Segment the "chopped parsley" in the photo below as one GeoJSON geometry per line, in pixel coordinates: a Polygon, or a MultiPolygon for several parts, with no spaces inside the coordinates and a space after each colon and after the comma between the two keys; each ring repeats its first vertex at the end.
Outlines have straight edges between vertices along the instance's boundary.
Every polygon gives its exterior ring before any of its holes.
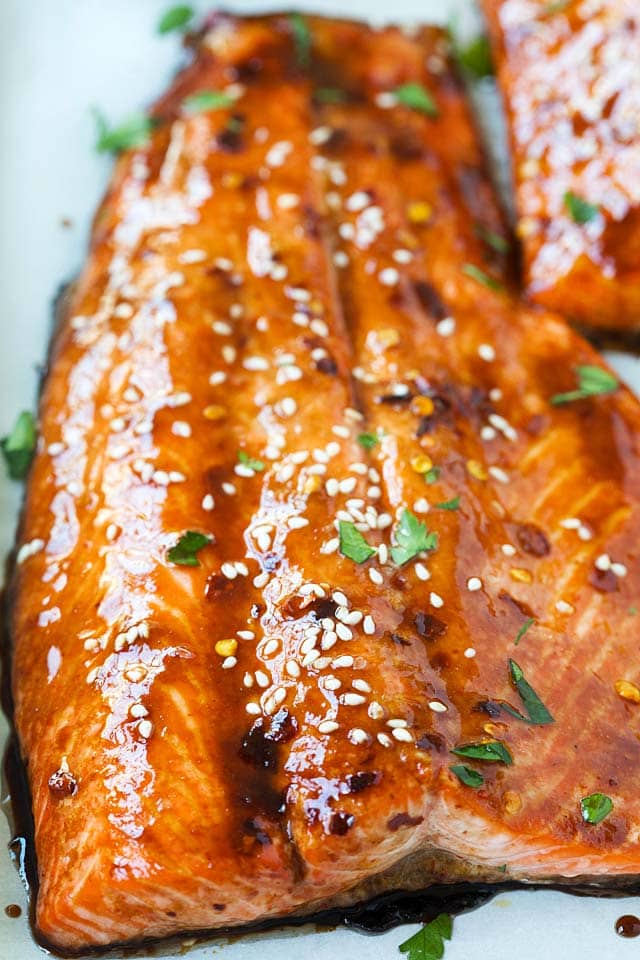
{"type": "Polygon", "coordinates": [[[533,626],[535,622],[535,618],[528,618],[519,630],[516,636],[514,643],[517,646],[522,638],[523,638],[532,625],[533,626]]]}
{"type": "Polygon", "coordinates": [[[397,102],[415,111],[422,113],[428,117],[435,118],[439,115],[439,110],[432,96],[426,88],[419,83],[411,82],[402,85],[396,88],[393,92],[397,102]]]}
{"type": "Polygon", "coordinates": [[[435,508],[443,510],[454,511],[458,509],[460,502],[460,497],[459,495],[449,500],[435,504],[435,508]]]}
{"type": "Polygon", "coordinates": [[[334,103],[344,103],[347,99],[347,93],[339,88],[323,87],[315,89],[314,96],[315,100],[320,103],[325,103],[329,104],[334,103]]]}
{"type": "Polygon", "coordinates": [[[24,411],[19,414],[10,433],[0,440],[0,447],[6,463],[8,472],[11,479],[20,480],[25,477],[32,460],[36,447],[37,437],[36,424],[33,416],[29,411],[24,411]]]}
{"type": "Polygon", "coordinates": [[[502,284],[477,266],[471,263],[465,263],[462,267],[462,272],[479,283],[492,290],[500,292],[503,288],[502,284]]]}
{"type": "Polygon", "coordinates": [[[449,766],[451,771],[464,785],[477,789],[484,784],[484,777],[480,773],[465,765],[461,764],[449,766]]]}
{"type": "Polygon", "coordinates": [[[401,515],[400,521],[395,530],[395,537],[396,545],[391,547],[391,555],[395,564],[402,565],[423,551],[434,550],[438,543],[437,533],[429,532],[425,524],[416,517],[412,512],[405,508],[401,515]]]}
{"type": "Polygon", "coordinates": [[[347,521],[339,521],[339,549],[341,554],[357,563],[362,563],[369,559],[376,554],[376,549],[369,544],[353,522],[347,521]]]}
{"type": "Polygon", "coordinates": [[[400,952],[408,955],[408,960],[441,960],[444,954],[445,940],[451,940],[453,924],[452,918],[447,914],[440,914],[411,937],[399,945],[400,952]]]}
{"type": "Polygon", "coordinates": [[[238,461],[239,463],[256,472],[261,472],[265,469],[265,465],[263,461],[250,457],[244,450],[238,450],[238,461]]]}
{"type": "Polygon", "coordinates": [[[359,444],[366,450],[369,450],[375,447],[379,442],[379,437],[377,433],[366,432],[358,435],[357,439],[359,444]]]}
{"type": "Polygon", "coordinates": [[[297,12],[293,12],[287,16],[293,38],[297,64],[301,67],[305,67],[309,65],[311,57],[312,39],[312,35],[306,19],[303,15],[297,12]]]}
{"type": "Polygon", "coordinates": [[[590,365],[581,365],[574,368],[578,378],[578,387],[572,391],[553,395],[550,401],[553,406],[562,405],[592,396],[611,394],[620,386],[618,380],[608,371],[598,366],[590,365]]]}
{"type": "Polygon", "coordinates": [[[482,761],[491,762],[499,762],[508,766],[513,764],[513,759],[507,747],[502,741],[494,740],[465,744],[451,750],[451,752],[459,756],[482,761]]]}
{"type": "Polygon", "coordinates": [[[215,90],[203,90],[185,98],[182,102],[183,109],[190,113],[196,113],[216,109],[228,108],[234,104],[234,99],[224,92],[215,90]]]}
{"type": "Polygon", "coordinates": [[[464,45],[455,45],[454,50],[456,59],[460,66],[476,80],[494,74],[489,40],[486,35],[480,34],[464,45]]]}
{"type": "Polygon", "coordinates": [[[152,119],[142,112],[134,113],[118,126],[110,129],[103,114],[99,110],[94,110],[98,136],[95,149],[99,152],[107,152],[118,153],[128,149],[143,146],[148,142],[153,125],[152,119]]]}
{"type": "Polygon", "coordinates": [[[594,825],[598,824],[606,818],[613,810],[613,803],[610,797],[601,793],[597,792],[582,798],[580,802],[582,817],[588,823],[594,825]]]}
{"type": "Polygon", "coordinates": [[[599,215],[599,207],[587,201],[583,198],[568,190],[564,195],[564,204],[574,222],[580,225],[583,225],[589,222],[599,215]]]}
{"type": "Polygon", "coordinates": [[[160,19],[157,25],[157,33],[164,34],[177,30],[181,30],[185,29],[194,16],[194,9],[189,5],[175,5],[167,10],[160,19]]]}
{"type": "Polygon", "coordinates": [[[170,562],[177,565],[192,566],[199,566],[200,564],[196,554],[211,542],[211,537],[195,531],[188,531],[182,535],[174,546],[170,548],[167,555],[170,562]]]}
{"type": "Polygon", "coordinates": [[[502,253],[508,253],[510,246],[508,240],[501,235],[478,223],[474,228],[475,232],[480,239],[497,252],[502,253]]]}
{"type": "Polygon", "coordinates": [[[440,476],[441,472],[441,468],[434,466],[424,474],[424,478],[426,483],[430,485],[436,483],[440,476]]]}
{"type": "Polygon", "coordinates": [[[525,678],[522,670],[515,661],[509,658],[509,667],[510,679],[522,700],[527,715],[524,716],[507,705],[503,704],[503,709],[515,717],[535,725],[546,725],[554,722],[554,718],[525,678]]]}

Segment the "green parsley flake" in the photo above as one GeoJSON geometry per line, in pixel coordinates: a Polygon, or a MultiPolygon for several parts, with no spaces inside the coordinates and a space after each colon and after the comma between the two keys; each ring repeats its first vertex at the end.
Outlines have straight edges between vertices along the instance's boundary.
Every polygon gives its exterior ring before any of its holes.
{"type": "Polygon", "coordinates": [[[232,97],[222,91],[210,90],[203,90],[185,98],[182,102],[183,109],[190,113],[197,113],[210,110],[221,109],[232,107],[235,101],[232,97]]]}
{"type": "Polygon", "coordinates": [[[342,103],[348,99],[347,94],[345,91],[338,88],[323,87],[315,89],[314,98],[317,102],[329,104],[342,103]]]}
{"type": "Polygon", "coordinates": [[[514,643],[517,646],[522,638],[523,638],[532,625],[533,626],[535,622],[535,618],[528,618],[519,630],[516,636],[514,643]]]}
{"type": "Polygon", "coordinates": [[[478,237],[490,247],[498,253],[508,253],[510,246],[508,240],[501,235],[493,231],[481,224],[476,224],[474,230],[478,237]]]}
{"type": "Polygon", "coordinates": [[[524,716],[507,705],[502,706],[511,715],[535,725],[546,725],[555,722],[552,715],[526,680],[522,670],[515,661],[509,658],[509,667],[510,679],[522,700],[528,715],[524,716]]]}
{"type": "Polygon", "coordinates": [[[244,450],[238,450],[238,462],[254,472],[261,472],[265,469],[265,465],[263,461],[250,457],[244,450]]]}
{"type": "Polygon", "coordinates": [[[434,466],[424,474],[424,478],[426,483],[430,485],[436,483],[440,476],[441,472],[441,468],[434,466]]]}
{"type": "Polygon", "coordinates": [[[402,85],[396,88],[393,92],[397,102],[415,111],[420,112],[431,118],[436,118],[439,114],[438,108],[432,96],[425,87],[418,83],[411,82],[402,85]]]}
{"type": "Polygon", "coordinates": [[[450,752],[460,756],[481,761],[502,763],[508,766],[513,764],[513,759],[507,747],[502,741],[493,740],[483,742],[464,744],[454,749],[450,752]]]}
{"type": "Polygon", "coordinates": [[[443,510],[454,511],[458,509],[460,502],[460,496],[456,496],[450,500],[435,504],[435,508],[443,510]]]}
{"type": "Polygon", "coordinates": [[[574,222],[580,225],[583,225],[591,221],[598,216],[600,212],[599,207],[589,202],[572,192],[567,190],[563,198],[565,206],[574,222]]]}
{"type": "Polygon", "coordinates": [[[408,960],[441,960],[444,954],[445,940],[451,940],[453,924],[452,918],[446,914],[440,914],[433,920],[399,946],[400,952],[408,955],[408,960]]]}
{"type": "Polygon", "coordinates": [[[610,797],[598,792],[582,798],[580,802],[582,817],[589,824],[596,825],[603,821],[613,810],[613,803],[610,797]]]}
{"type": "Polygon", "coordinates": [[[0,440],[0,447],[6,463],[8,472],[11,479],[20,480],[26,476],[36,448],[37,436],[36,425],[33,415],[27,411],[23,411],[19,415],[10,433],[0,440]]]}
{"type": "Polygon", "coordinates": [[[608,371],[598,366],[592,365],[581,365],[574,368],[578,378],[578,385],[577,389],[564,393],[557,394],[551,397],[550,403],[556,406],[598,395],[605,395],[615,392],[619,386],[617,379],[608,371]]]}
{"type": "Polygon", "coordinates": [[[375,433],[360,433],[357,438],[358,442],[365,450],[369,450],[375,447],[379,442],[379,436],[375,433]]]}
{"type": "Polygon", "coordinates": [[[167,10],[160,19],[157,26],[157,32],[163,35],[178,30],[184,30],[192,19],[194,15],[194,11],[192,7],[188,5],[175,5],[167,10]]]}
{"type": "Polygon", "coordinates": [[[196,556],[197,552],[207,546],[211,541],[210,537],[195,531],[188,531],[180,537],[178,541],[168,552],[168,559],[172,564],[196,567],[200,565],[200,563],[196,556]]]}
{"type": "Polygon", "coordinates": [[[454,50],[457,61],[463,69],[475,79],[480,79],[484,77],[494,75],[490,44],[487,36],[482,34],[477,36],[465,45],[455,45],[454,50]]]}
{"type": "Polygon", "coordinates": [[[465,765],[461,764],[449,766],[451,771],[464,785],[477,789],[484,784],[484,777],[480,773],[465,765]]]}
{"type": "Polygon", "coordinates": [[[400,521],[394,532],[396,545],[391,547],[391,555],[394,562],[399,565],[404,564],[422,552],[437,549],[438,539],[436,532],[429,532],[425,524],[419,520],[412,512],[405,508],[401,515],[400,521]]]}
{"type": "Polygon", "coordinates": [[[297,64],[301,67],[306,67],[310,63],[313,38],[306,19],[302,14],[295,12],[288,15],[288,19],[293,38],[297,64]]]}
{"type": "Polygon", "coordinates": [[[370,546],[360,531],[358,531],[354,523],[349,521],[339,521],[339,549],[341,554],[357,563],[362,563],[371,558],[377,552],[375,548],[370,546]]]}
{"type": "Polygon", "coordinates": [[[462,272],[466,275],[480,283],[486,287],[494,291],[502,291],[503,287],[501,283],[474,264],[470,263],[465,263],[462,267],[462,272]]]}
{"type": "Polygon", "coordinates": [[[125,150],[142,146],[148,142],[153,125],[152,119],[142,112],[133,114],[117,127],[109,129],[103,114],[99,110],[94,110],[98,135],[96,146],[97,152],[106,152],[119,153],[125,150]]]}

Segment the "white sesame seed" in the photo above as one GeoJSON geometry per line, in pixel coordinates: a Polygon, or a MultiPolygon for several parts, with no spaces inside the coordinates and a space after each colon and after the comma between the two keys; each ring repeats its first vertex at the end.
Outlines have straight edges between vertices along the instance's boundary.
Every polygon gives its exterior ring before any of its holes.
{"type": "Polygon", "coordinates": [[[339,697],[341,703],[347,706],[358,706],[364,704],[366,701],[366,697],[362,696],[362,695],[350,692],[347,692],[339,697]]]}
{"type": "Polygon", "coordinates": [[[181,437],[186,438],[191,436],[191,428],[189,424],[185,421],[174,421],[172,425],[172,433],[177,436],[181,437]]]}
{"type": "Polygon", "coordinates": [[[380,564],[385,565],[388,561],[388,548],[386,544],[383,543],[378,546],[378,560],[380,564]]]}
{"type": "Polygon", "coordinates": [[[321,656],[320,651],[316,649],[312,649],[302,660],[302,667],[306,668],[307,667],[312,665],[321,656]]]}
{"type": "Polygon", "coordinates": [[[233,656],[227,656],[223,661],[221,665],[223,669],[231,669],[237,665],[237,658],[233,656]]]}
{"type": "Polygon", "coordinates": [[[453,317],[445,317],[438,322],[436,326],[436,332],[443,337],[449,337],[455,332],[456,324],[453,317]]]}
{"type": "Polygon", "coordinates": [[[430,579],[430,573],[424,564],[420,562],[415,562],[414,569],[417,576],[421,581],[426,581],[430,579]]]}
{"type": "Polygon", "coordinates": [[[378,720],[383,718],[385,713],[384,708],[376,701],[372,701],[369,705],[367,712],[369,717],[374,720],[378,720]]]}
{"type": "Polygon", "coordinates": [[[599,570],[605,572],[611,568],[611,560],[609,554],[601,554],[595,559],[594,566],[599,570]]]}
{"type": "Polygon", "coordinates": [[[297,412],[297,402],[291,397],[284,397],[277,406],[278,411],[282,417],[291,417],[297,412]]]}
{"type": "Polygon", "coordinates": [[[318,731],[321,733],[329,734],[339,729],[339,725],[336,721],[332,720],[323,720],[318,726],[318,731]]]}
{"type": "Polygon", "coordinates": [[[288,675],[295,679],[300,677],[301,673],[300,668],[298,664],[295,660],[289,660],[286,664],[285,668],[288,675]]]}
{"type": "Polygon", "coordinates": [[[251,371],[264,371],[269,369],[269,364],[267,358],[257,356],[246,357],[243,364],[244,369],[251,371]]]}
{"type": "Polygon", "coordinates": [[[234,484],[230,482],[223,482],[221,485],[223,492],[228,495],[235,495],[236,491],[236,488],[234,484]]]}
{"type": "Polygon", "coordinates": [[[499,482],[507,485],[510,481],[509,475],[502,469],[496,466],[490,466],[488,469],[489,474],[495,479],[499,482]]]}
{"type": "Polygon", "coordinates": [[[338,637],[342,640],[348,640],[352,639],[353,635],[351,629],[341,622],[336,625],[336,633],[338,637]]]}
{"type": "Polygon", "coordinates": [[[430,601],[431,605],[435,608],[440,608],[443,606],[444,602],[441,596],[434,592],[430,592],[430,601]]]}
{"type": "Polygon", "coordinates": [[[360,728],[352,728],[348,733],[348,737],[349,741],[355,745],[360,745],[368,742],[369,738],[368,734],[360,728]]]}
{"type": "Polygon", "coordinates": [[[325,483],[325,489],[328,496],[334,497],[339,493],[340,489],[339,483],[337,479],[333,478],[328,478],[325,483]]]}
{"type": "Polygon", "coordinates": [[[323,684],[324,688],[330,691],[334,691],[339,689],[342,685],[342,682],[338,678],[331,676],[325,678],[323,684]]]}
{"type": "Polygon", "coordinates": [[[289,529],[300,529],[308,525],[309,521],[306,517],[295,516],[288,519],[288,525],[289,529]]]}
{"type": "Polygon", "coordinates": [[[377,585],[381,585],[383,582],[383,577],[381,573],[374,567],[370,567],[368,572],[370,580],[377,585]]]}
{"type": "Polygon", "coordinates": [[[267,657],[271,655],[277,651],[279,647],[279,641],[275,637],[266,642],[263,648],[262,652],[265,657],[267,657]]]}
{"type": "Polygon", "coordinates": [[[370,197],[368,193],[364,191],[357,191],[349,196],[346,200],[344,205],[346,209],[352,212],[358,212],[364,209],[370,203],[370,197]]]}
{"type": "Polygon", "coordinates": [[[397,728],[405,728],[408,726],[408,722],[404,719],[398,718],[392,718],[387,721],[387,726],[388,726],[394,729],[397,728]]]}
{"type": "Polygon", "coordinates": [[[268,572],[264,571],[256,575],[253,579],[253,585],[259,589],[265,586],[269,580],[269,576],[268,572]]]}
{"type": "Polygon", "coordinates": [[[336,669],[352,667],[354,663],[354,658],[349,655],[341,655],[333,660],[331,665],[333,669],[336,669]]]}
{"type": "Polygon", "coordinates": [[[482,589],[482,582],[480,578],[476,577],[472,577],[467,580],[467,589],[471,592],[478,591],[482,589]]]}
{"type": "Polygon", "coordinates": [[[489,344],[483,343],[478,346],[478,354],[480,358],[487,362],[492,362],[495,358],[495,349],[489,344]]]}
{"type": "Polygon", "coordinates": [[[377,739],[380,744],[385,747],[391,747],[393,743],[391,739],[387,734],[383,733],[377,733],[377,739]]]}
{"type": "Polygon", "coordinates": [[[255,476],[255,471],[247,465],[241,463],[234,466],[234,473],[238,476],[245,478],[250,478],[255,476]]]}
{"type": "Polygon", "coordinates": [[[218,320],[214,320],[211,325],[214,332],[219,335],[226,336],[230,335],[232,332],[232,327],[228,323],[218,320]]]}
{"type": "Polygon", "coordinates": [[[387,513],[381,513],[378,517],[377,525],[378,529],[384,529],[389,527],[393,523],[393,519],[391,515],[387,513]]]}
{"type": "Polygon", "coordinates": [[[337,551],[339,547],[339,538],[332,538],[324,543],[321,547],[320,550],[321,553],[326,555],[331,554],[337,551]]]}
{"type": "Polygon", "coordinates": [[[467,647],[464,652],[464,656],[469,659],[473,658],[476,654],[476,650],[472,647],[467,647]]]}
{"type": "Polygon", "coordinates": [[[615,576],[622,578],[626,576],[628,571],[626,566],[622,563],[618,562],[613,562],[610,569],[615,576]]]}
{"type": "Polygon", "coordinates": [[[389,109],[393,107],[397,104],[397,99],[394,93],[390,92],[381,92],[376,95],[375,99],[376,105],[382,109],[389,109]]]}
{"type": "Polygon", "coordinates": [[[299,204],[300,199],[298,195],[291,193],[285,193],[278,196],[276,203],[279,208],[283,210],[288,210],[296,208],[299,204]]]}
{"type": "Polygon", "coordinates": [[[364,619],[363,624],[363,629],[365,634],[369,635],[373,635],[375,631],[375,623],[373,619],[370,615],[366,615],[364,619]]]}
{"type": "Polygon", "coordinates": [[[384,269],[378,274],[378,278],[381,283],[386,286],[393,286],[397,284],[399,280],[399,273],[397,269],[390,267],[384,269]]]}
{"type": "Polygon", "coordinates": [[[254,683],[254,678],[250,673],[246,672],[243,678],[243,685],[247,688],[251,688],[254,683]]]}
{"type": "Polygon", "coordinates": [[[559,525],[563,528],[569,530],[577,530],[581,527],[581,522],[579,518],[572,517],[561,520],[559,525]]]}
{"type": "Polygon", "coordinates": [[[349,257],[345,252],[341,250],[336,250],[333,255],[333,259],[334,265],[340,268],[345,268],[349,263],[349,257]]]}
{"type": "Polygon", "coordinates": [[[248,714],[256,716],[261,713],[261,708],[257,703],[253,702],[247,702],[245,709],[248,714]]]}
{"type": "Polygon", "coordinates": [[[439,700],[431,700],[428,704],[429,708],[434,712],[439,713],[443,713],[447,711],[447,706],[439,700]]]}
{"type": "Polygon", "coordinates": [[[561,613],[570,614],[574,612],[574,608],[571,604],[566,601],[561,599],[556,602],[555,606],[557,611],[561,613]]]}
{"type": "Polygon", "coordinates": [[[352,687],[357,690],[364,693],[371,693],[371,687],[368,682],[362,679],[353,679],[352,687]]]}
{"type": "Polygon", "coordinates": [[[396,740],[401,742],[412,743],[414,738],[412,734],[408,730],[404,728],[396,728],[392,730],[392,735],[396,740]]]}
{"type": "Polygon", "coordinates": [[[580,540],[586,542],[590,541],[593,537],[592,531],[585,525],[582,523],[578,529],[578,536],[580,540]]]}
{"type": "Polygon", "coordinates": [[[153,726],[152,722],[146,719],[142,719],[139,723],[137,727],[138,732],[143,739],[147,739],[152,736],[153,730],[153,726]]]}
{"type": "Polygon", "coordinates": [[[309,140],[312,144],[317,146],[328,142],[332,135],[332,129],[328,126],[322,126],[316,128],[309,133],[309,140]]]}
{"type": "Polygon", "coordinates": [[[347,477],[339,482],[339,491],[344,494],[352,493],[355,488],[358,481],[353,477],[347,477]]]}
{"type": "Polygon", "coordinates": [[[481,429],[480,435],[482,440],[486,441],[490,441],[494,439],[497,435],[496,431],[492,426],[484,425],[481,429]]]}
{"type": "Polygon", "coordinates": [[[392,255],[394,260],[398,263],[405,264],[410,263],[412,259],[412,254],[409,250],[400,248],[395,250],[392,255]]]}
{"type": "Polygon", "coordinates": [[[236,569],[234,565],[229,562],[222,563],[221,572],[227,579],[232,580],[236,578],[238,574],[236,569]]]}
{"type": "Polygon", "coordinates": [[[507,543],[502,545],[501,549],[504,555],[511,557],[516,554],[516,548],[512,545],[507,543]]]}

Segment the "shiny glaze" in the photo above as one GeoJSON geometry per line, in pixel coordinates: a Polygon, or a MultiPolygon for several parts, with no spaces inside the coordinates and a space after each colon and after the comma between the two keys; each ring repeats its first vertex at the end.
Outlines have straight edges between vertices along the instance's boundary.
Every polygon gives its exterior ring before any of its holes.
{"type": "Polygon", "coordinates": [[[548,398],[573,386],[573,364],[600,362],[593,350],[555,317],[525,309],[509,293],[490,290],[462,272],[468,262],[505,279],[505,265],[477,238],[477,219],[494,231],[501,226],[460,90],[447,65],[443,34],[435,30],[404,33],[310,18],[315,50],[310,71],[299,66],[286,17],[238,20],[218,15],[202,39],[194,62],[154,110],[159,122],[149,145],[122,156],[95,224],[91,252],[55,337],[40,409],[41,440],[29,481],[11,590],[15,722],[29,770],[39,875],[36,921],[40,936],[67,950],[343,907],[393,889],[422,889],[427,881],[521,878],[619,878],[638,873],[638,708],[615,693],[616,680],[637,680],[635,625],[640,484],[637,401],[625,390],[557,409],[548,398]],[[399,567],[379,556],[359,566],[336,551],[336,520],[349,515],[362,524],[369,543],[388,546],[400,510],[412,509],[440,537],[437,551],[399,567]],[[455,745],[488,737],[503,739],[515,765],[482,764],[485,786],[471,791],[449,772],[455,745]],[[557,723],[536,728],[486,707],[487,700],[518,702],[506,670],[514,655],[557,723]],[[390,102],[389,91],[411,80],[426,84],[441,109],[435,120],[390,102]],[[186,529],[213,537],[192,568],[169,564],[166,552],[186,529]],[[235,106],[188,116],[179,105],[195,90],[228,89],[235,106]],[[579,798],[597,789],[613,796],[614,813],[598,827],[583,823],[579,798]],[[620,567],[594,587],[595,560],[605,553],[620,567]],[[317,86],[347,90],[345,103],[318,103],[317,86]],[[263,473],[238,469],[238,449],[265,462],[263,473]],[[428,486],[416,457],[429,457],[442,474],[428,486]],[[362,431],[378,431],[383,439],[371,452],[356,441],[362,431]],[[516,650],[513,640],[528,615],[537,621],[516,650]],[[238,640],[231,659],[213,649],[224,638],[238,640]],[[458,511],[435,508],[460,494],[458,511]],[[565,519],[579,518],[583,540],[565,519]]]}
{"type": "Polygon", "coordinates": [[[517,231],[523,245],[527,295],[550,309],[555,309],[586,326],[630,331],[640,328],[640,62],[640,21],[636,0],[577,0],[556,4],[541,0],[482,0],[494,45],[498,80],[507,110],[518,221],[517,231]],[[563,199],[568,190],[599,207],[602,214],[583,226],[572,219],[563,199]]]}

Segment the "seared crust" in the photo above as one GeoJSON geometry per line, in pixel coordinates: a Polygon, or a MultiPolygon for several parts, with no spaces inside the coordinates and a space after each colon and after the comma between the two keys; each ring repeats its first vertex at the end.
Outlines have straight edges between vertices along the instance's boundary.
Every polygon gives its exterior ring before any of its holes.
{"type": "Polygon", "coordinates": [[[636,0],[602,0],[586,4],[580,0],[552,3],[542,0],[482,0],[493,44],[498,80],[507,112],[518,223],[517,230],[523,246],[526,290],[531,299],[576,321],[588,328],[628,332],[640,330],[640,21],[636,0]],[[574,215],[565,198],[568,192],[590,203],[598,212],[574,215]]]}
{"type": "Polygon", "coordinates": [[[593,350],[554,316],[525,309],[498,285],[504,266],[475,228],[501,229],[473,132],[439,32],[373,31],[359,24],[308,19],[314,47],[310,69],[303,65],[286,16],[261,19],[216,18],[194,61],[156,110],[159,122],[148,145],[122,156],[96,223],[91,252],[56,340],[40,410],[41,441],[29,481],[15,576],[12,623],[15,718],[32,791],[39,870],[38,930],[58,947],[76,949],[317,910],[320,904],[351,902],[369,891],[457,876],[457,865],[479,877],[564,878],[637,874],[640,752],[635,705],[615,692],[616,680],[637,680],[635,603],[639,530],[638,402],[624,389],[557,407],[549,399],[574,387],[576,364],[601,364],[593,350]],[[489,738],[505,742],[514,764],[468,762],[485,778],[479,790],[464,786],[450,770],[455,746],[489,738]],[[501,710],[500,700],[523,709],[507,670],[513,654],[557,722],[535,727],[501,710]],[[438,535],[437,548],[403,562],[391,550],[405,509],[438,535]],[[340,554],[336,525],[352,521],[378,553],[361,564],[340,554]],[[410,81],[428,88],[440,113],[434,118],[397,103],[389,92],[410,81]],[[174,565],[167,552],[187,529],[211,536],[192,567],[174,565]],[[614,812],[598,827],[583,822],[579,798],[598,789],[614,798],[614,812]],[[188,93],[225,88],[234,105],[191,114],[180,106],[188,93]],[[515,652],[514,639],[528,619],[535,621],[515,652]],[[373,449],[357,439],[375,433],[373,449]]]}

